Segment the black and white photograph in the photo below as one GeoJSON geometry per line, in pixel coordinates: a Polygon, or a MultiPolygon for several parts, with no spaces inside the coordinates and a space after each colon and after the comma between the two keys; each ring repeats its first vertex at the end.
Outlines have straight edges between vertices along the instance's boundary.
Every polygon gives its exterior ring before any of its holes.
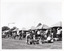
{"type": "Polygon", "coordinates": [[[52,0],[53,1],[45,1],[39,0],[41,1],[35,0],[36,1],[32,0],[34,1],[30,0],[32,1],[22,0],[19,1],[15,0],[17,1],[13,0],[1,0],[1,31],[2,45],[2,49],[62,49],[62,20],[61,16],[62,18],[61,7],[61,3],[62,5],[61,1],[56,1],[56,2],[52,0]]]}

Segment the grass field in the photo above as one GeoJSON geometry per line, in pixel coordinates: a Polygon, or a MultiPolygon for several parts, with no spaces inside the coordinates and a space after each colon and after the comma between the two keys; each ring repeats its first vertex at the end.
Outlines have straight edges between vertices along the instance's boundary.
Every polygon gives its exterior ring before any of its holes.
{"type": "Polygon", "coordinates": [[[7,38],[9,39],[2,39],[2,49],[62,49],[62,41],[56,41],[53,43],[47,43],[35,45],[27,45],[25,39],[24,40],[20,40],[16,39],[17,40],[11,39],[7,38]]]}

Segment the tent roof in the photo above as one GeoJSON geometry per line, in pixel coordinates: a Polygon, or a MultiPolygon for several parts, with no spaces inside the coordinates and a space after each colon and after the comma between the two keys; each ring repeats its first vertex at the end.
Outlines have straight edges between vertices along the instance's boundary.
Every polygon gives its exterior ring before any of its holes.
{"type": "Polygon", "coordinates": [[[43,27],[41,28],[46,29],[48,29],[50,27],[48,26],[44,24],[43,23],[43,27]]]}
{"type": "Polygon", "coordinates": [[[27,29],[23,27],[22,30],[26,30],[27,29]]]}
{"type": "Polygon", "coordinates": [[[38,27],[43,24],[40,23],[36,26],[38,27]]]}
{"type": "Polygon", "coordinates": [[[35,30],[37,28],[33,26],[32,25],[31,30],[35,30]]]}
{"type": "Polygon", "coordinates": [[[42,26],[42,24],[38,26],[37,25],[36,29],[42,29],[43,24],[42,26]]]}
{"type": "Polygon", "coordinates": [[[54,27],[62,27],[62,22],[59,22],[53,25],[51,26],[54,27]]]}
{"type": "Polygon", "coordinates": [[[42,24],[39,26],[35,28],[38,29],[48,29],[50,27],[44,24],[42,26],[42,24]]]}

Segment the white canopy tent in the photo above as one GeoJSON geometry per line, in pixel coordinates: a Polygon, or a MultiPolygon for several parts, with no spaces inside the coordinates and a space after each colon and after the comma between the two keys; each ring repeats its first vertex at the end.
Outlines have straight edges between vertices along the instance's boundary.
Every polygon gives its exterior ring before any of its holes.
{"type": "Polygon", "coordinates": [[[41,28],[45,29],[49,29],[50,27],[44,24],[43,23],[43,27],[41,28]]]}
{"type": "Polygon", "coordinates": [[[61,21],[51,26],[52,27],[62,27],[62,22],[61,21]]]}

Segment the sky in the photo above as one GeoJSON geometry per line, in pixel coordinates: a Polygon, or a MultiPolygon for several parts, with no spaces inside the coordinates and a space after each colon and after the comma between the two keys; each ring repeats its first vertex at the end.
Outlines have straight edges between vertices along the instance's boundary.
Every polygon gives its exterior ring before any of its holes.
{"type": "Polygon", "coordinates": [[[49,26],[50,26],[60,21],[61,21],[61,2],[45,2],[41,1],[37,2],[38,1],[34,2],[36,1],[31,2],[27,1],[28,2],[23,1],[19,2],[21,1],[16,2],[18,1],[14,2],[13,0],[11,1],[10,1],[6,0],[8,1],[2,0],[1,5],[1,26],[10,26],[8,27],[14,26],[18,27],[20,29],[24,28],[28,29],[32,27],[33,26],[35,26],[35,28],[38,24],[39,23],[45,24],[49,26]]]}

